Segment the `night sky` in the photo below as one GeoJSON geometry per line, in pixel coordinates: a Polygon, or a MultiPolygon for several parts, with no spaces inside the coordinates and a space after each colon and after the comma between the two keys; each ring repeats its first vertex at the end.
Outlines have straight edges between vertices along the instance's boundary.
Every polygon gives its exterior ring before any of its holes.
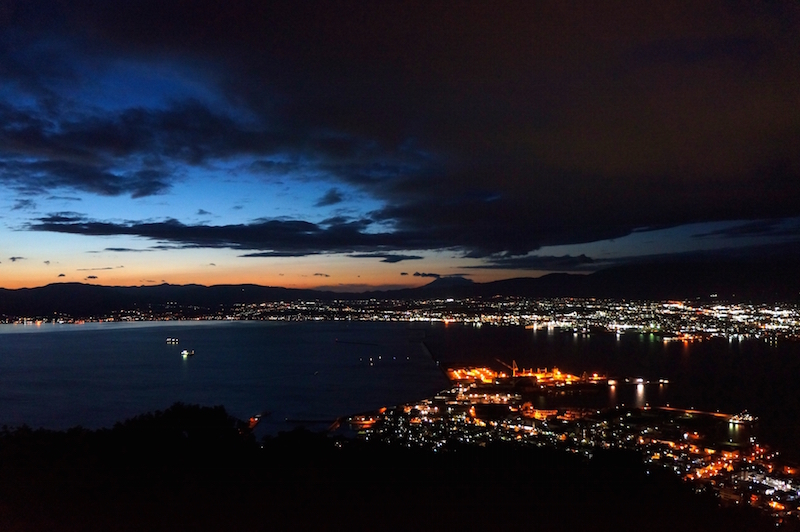
{"type": "Polygon", "coordinates": [[[800,238],[800,5],[796,2],[447,2],[352,2],[0,0],[0,286],[11,288],[75,281],[109,285],[250,283],[353,291],[424,284],[437,276],[464,276],[479,282],[554,272],[588,272],[626,262],[673,256],[774,256],[797,251],[800,238]]]}

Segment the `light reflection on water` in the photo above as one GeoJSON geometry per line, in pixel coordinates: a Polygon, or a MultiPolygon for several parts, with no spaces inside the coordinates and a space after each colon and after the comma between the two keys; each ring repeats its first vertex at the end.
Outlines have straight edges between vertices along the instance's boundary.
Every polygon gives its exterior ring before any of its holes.
{"type": "Polygon", "coordinates": [[[645,385],[640,383],[636,385],[636,397],[634,402],[634,406],[638,408],[642,408],[646,405],[645,396],[645,385]]]}

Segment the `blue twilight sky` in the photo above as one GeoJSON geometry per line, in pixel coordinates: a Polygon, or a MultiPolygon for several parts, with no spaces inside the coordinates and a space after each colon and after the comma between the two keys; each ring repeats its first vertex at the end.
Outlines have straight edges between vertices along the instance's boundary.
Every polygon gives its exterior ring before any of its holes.
{"type": "Polygon", "coordinates": [[[585,273],[633,261],[708,257],[779,257],[797,253],[800,228],[800,8],[796,2],[615,3],[601,6],[516,2],[353,2],[89,1],[10,0],[0,10],[0,286],[14,288],[73,281],[112,285],[249,283],[356,291],[423,284],[438,276],[463,276],[478,281],[561,272],[585,273]]]}

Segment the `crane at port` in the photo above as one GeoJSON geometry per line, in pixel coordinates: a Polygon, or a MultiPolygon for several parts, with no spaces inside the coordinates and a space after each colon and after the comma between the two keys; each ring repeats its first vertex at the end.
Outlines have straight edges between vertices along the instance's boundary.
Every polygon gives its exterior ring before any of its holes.
{"type": "Polygon", "coordinates": [[[512,377],[516,377],[518,369],[519,369],[515,360],[512,360],[512,365],[509,365],[501,360],[497,358],[495,358],[495,360],[512,371],[512,377]]]}

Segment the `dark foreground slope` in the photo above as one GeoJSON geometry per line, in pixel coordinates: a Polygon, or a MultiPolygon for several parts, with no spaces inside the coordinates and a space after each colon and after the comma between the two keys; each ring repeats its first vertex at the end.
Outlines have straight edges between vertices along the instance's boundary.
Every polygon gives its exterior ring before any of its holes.
{"type": "Polygon", "coordinates": [[[4,431],[0,436],[0,529],[8,531],[49,530],[372,530],[472,530],[531,529],[544,530],[757,531],[775,528],[759,515],[745,510],[722,509],[673,478],[646,474],[635,456],[613,453],[600,454],[588,462],[552,451],[495,446],[484,448],[455,448],[435,454],[411,449],[380,446],[296,431],[257,443],[246,432],[242,433],[221,407],[205,408],[177,404],[165,411],[134,418],[109,430],[89,431],[77,428],[64,432],[35,431],[25,428],[4,431]]]}

